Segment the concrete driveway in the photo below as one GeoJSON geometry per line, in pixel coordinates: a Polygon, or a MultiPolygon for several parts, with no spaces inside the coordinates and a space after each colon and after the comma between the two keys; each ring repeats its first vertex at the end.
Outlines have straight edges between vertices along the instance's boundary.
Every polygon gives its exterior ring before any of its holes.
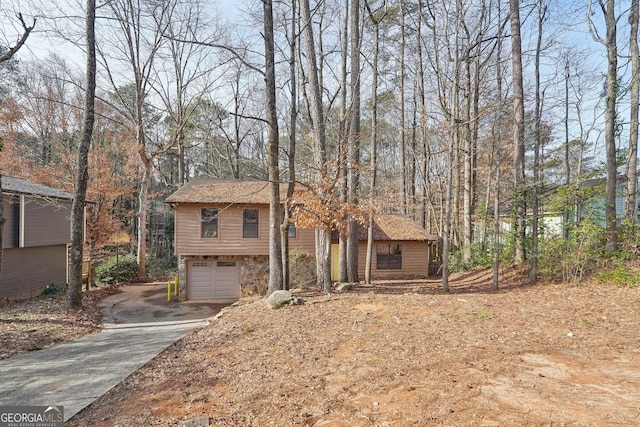
{"type": "Polygon", "coordinates": [[[166,284],[133,285],[121,288],[121,292],[104,299],[101,303],[104,314],[104,328],[101,333],[85,337],[76,341],[54,347],[16,356],[0,361],[0,406],[28,405],[45,406],[63,405],[65,422],[169,346],[193,330],[206,325],[226,305],[188,302],[166,302],[166,284]]]}

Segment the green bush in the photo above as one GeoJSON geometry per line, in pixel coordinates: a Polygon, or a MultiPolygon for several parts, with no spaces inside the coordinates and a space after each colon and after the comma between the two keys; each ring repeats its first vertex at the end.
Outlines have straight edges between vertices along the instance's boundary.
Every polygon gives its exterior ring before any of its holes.
{"type": "Polygon", "coordinates": [[[177,261],[176,257],[163,257],[149,256],[147,259],[147,276],[154,279],[172,277],[177,274],[177,261]]]}
{"type": "Polygon", "coordinates": [[[544,239],[540,242],[540,251],[538,260],[541,277],[550,280],[555,280],[565,282],[580,282],[586,273],[595,269],[604,264],[606,260],[604,249],[606,238],[604,227],[590,220],[583,220],[578,227],[571,230],[569,240],[560,236],[544,239]]]}
{"type": "Polygon", "coordinates": [[[616,262],[615,268],[599,272],[594,275],[596,279],[602,282],[613,285],[634,288],[640,283],[640,275],[634,272],[628,267],[620,262],[616,262]]]}
{"type": "Polygon", "coordinates": [[[41,297],[50,298],[56,298],[60,296],[65,295],[67,291],[67,283],[61,283],[59,284],[51,284],[46,286],[41,293],[41,297]]]}
{"type": "Polygon", "coordinates": [[[107,284],[113,284],[124,281],[133,279],[137,277],[137,271],[138,267],[136,258],[132,255],[125,255],[117,258],[113,257],[107,261],[95,267],[95,280],[100,283],[107,284]]]}

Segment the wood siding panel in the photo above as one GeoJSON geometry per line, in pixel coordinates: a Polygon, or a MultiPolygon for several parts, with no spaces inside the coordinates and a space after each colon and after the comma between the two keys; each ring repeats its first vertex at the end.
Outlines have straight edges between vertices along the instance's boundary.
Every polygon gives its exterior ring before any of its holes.
{"type": "Polygon", "coordinates": [[[232,206],[228,207],[211,205],[178,205],[175,210],[175,250],[177,254],[184,255],[268,255],[268,207],[250,206],[232,206]],[[218,219],[218,238],[201,238],[200,217],[201,208],[219,208],[218,219]],[[243,238],[243,209],[259,209],[259,238],[243,238]]]}
{"type": "Polygon", "coordinates": [[[61,201],[56,203],[37,198],[25,197],[24,230],[24,246],[27,247],[57,245],[71,242],[70,229],[71,202],[67,201],[61,201]]]}
{"type": "Polygon", "coordinates": [[[176,210],[176,253],[183,255],[264,255],[268,254],[268,212],[266,208],[261,209],[254,206],[233,206],[229,207],[215,206],[197,206],[178,206],[176,210]],[[218,208],[218,238],[201,238],[200,213],[202,207],[218,208]],[[257,208],[259,212],[259,238],[243,238],[242,231],[243,212],[244,208],[251,209],[257,208]]]}
{"type": "Polygon", "coordinates": [[[19,202],[19,198],[9,195],[4,195],[3,200],[3,216],[6,222],[3,227],[3,248],[13,248],[19,246],[19,224],[20,218],[19,211],[20,207],[19,202]]]}
{"type": "Polygon", "coordinates": [[[315,229],[304,229],[298,228],[296,231],[296,238],[289,238],[290,249],[299,249],[307,252],[313,255],[315,254],[315,229]]]}
{"type": "MultiPolygon", "coordinates": [[[[404,276],[414,276],[418,275],[426,277],[428,273],[427,254],[428,247],[427,242],[413,241],[379,241],[374,243],[372,265],[372,277],[376,278],[404,276]],[[376,269],[376,244],[400,244],[402,248],[402,269],[398,270],[380,270],[376,269]]],[[[360,278],[364,281],[364,271],[366,264],[366,242],[360,242],[358,247],[359,251],[358,256],[358,267],[360,278]]]]}
{"type": "MultiPolygon", "coordinates": [[[[269,249],[269,214],[268,207],[263,205],[241,205],[227,206],[205,205],[177,205],[175,209],[175,253],[181,255],[207,255],[211,256],[230,255],[268,255],[269,249]],[[218,238],[201,238],[200,213],[202,208],[219,208],[218,219],[218,238]],[[243,238],[243,209],[259,209],[259,238],[243,238]]],[[[315,235],[314,230],[306,229],[297,229],[296,237],[290,239],[290,247],[303,249],[313,254],[315,250],[315,235]]]]}
{"type": "Polygon", "coordinates": [[[38,295],[47,285],[65,283],[67,279],[66,272],[67,249],[66,245],[59,245],[25,248],[15,248],[3,250],[2,271],[2,280],[0,284],[0,298],[9,298],[26,297],[38,295]]]}

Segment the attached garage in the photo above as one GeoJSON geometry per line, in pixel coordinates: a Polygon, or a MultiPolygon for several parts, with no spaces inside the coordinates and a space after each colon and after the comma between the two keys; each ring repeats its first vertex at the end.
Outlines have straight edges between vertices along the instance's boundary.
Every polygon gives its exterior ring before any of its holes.
{"type": "Polygon", "coordinates": [[[240,263],[236,261],[212,260],[196,260],[189,261],[187,269],[187,299],[192,300],[212,300],[218,302],[232,302],[240,299],[240,263]]]}

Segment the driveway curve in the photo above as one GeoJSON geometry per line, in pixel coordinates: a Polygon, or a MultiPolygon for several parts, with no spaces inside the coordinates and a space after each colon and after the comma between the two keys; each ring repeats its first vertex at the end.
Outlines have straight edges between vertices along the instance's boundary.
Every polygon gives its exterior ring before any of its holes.
{"type": "Polygon", "coordinates": [[[0,361],[0,406],[32,405],[39,406],[63,406],[65,422],[169,346],[195,329],[206,325],[225,305],[204,303],[167,301],[166,283],[123,286],[120,292],[104,299],[100,302],[104,315],[104,329],[98,334],[87,336],[73,342],[46,349],[19,355],[0,361]]]}

